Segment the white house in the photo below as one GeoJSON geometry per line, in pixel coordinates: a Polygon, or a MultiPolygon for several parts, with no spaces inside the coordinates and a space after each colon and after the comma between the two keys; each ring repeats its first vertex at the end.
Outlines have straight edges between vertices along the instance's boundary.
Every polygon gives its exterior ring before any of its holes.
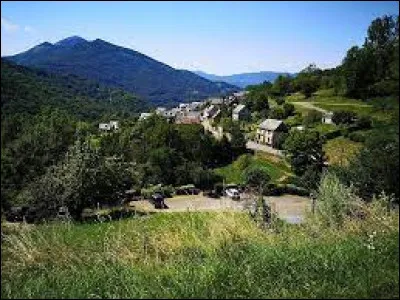
{"type": "Polygon", "coordinates": [[[109,124],[110,124],[110,128],[115,128],[113,129],[117,130],[119,129],[119,125],[118,121],[110,121],[109,124]]]}
{"type": "Polygon", "coordinates": [[[141,113],[139,119],[140,120],[144,120],[148,118],[153,114],[151,113],[141,113]]]}
{"type": "Polygon", "coordinates": [[[333,117],[333,113],[331,112],[327,112],[329,113],[324,114],[322,118],[322,123],[329,124],[333,124],[332,117],[333,117]]]}
{"type": "Polygon", "coordinates": [[[108,123],[101,123],[99,124],[99,128],[100,130],[109,131],[113,129],[115,130],[119,130],[117,129],[119,128],[118,121],[111,121],[108,123]]]}
{"type": "Polygon", "coordinates": [[[286,126],[281,120],[273,119],[265,119],[259,126],[257,130],[256,139],[257,142],[259,143],[268,145],[274,148],[276,148],[279,137],[281,134],[288,131],[286,126]]]}
{"type": "Polygon", "coordinates": [[[250,113],[246,106],[242,104],[239,104],[233,109],[232,114],[232,119],[236,121],[248,119],[250,117],[250,113]]]}

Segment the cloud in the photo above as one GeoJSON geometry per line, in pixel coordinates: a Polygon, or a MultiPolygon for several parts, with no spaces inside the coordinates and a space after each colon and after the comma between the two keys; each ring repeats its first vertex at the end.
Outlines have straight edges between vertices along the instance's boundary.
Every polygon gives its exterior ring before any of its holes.
{"type": "Polygon", "coordinates": [[[24,26],[24,31],[28,33],[34,33],[37,31],[35,29],[30,26],[24,26]]]}
{"type": "Polygon", "coordinates": [[[14,24],[10,21],[2,16],[1,17],[1,28],[5,28],[3,29],[7,32],[14,32],[18,30],[19,28],[20,27],[16,24],[14,24]]]}

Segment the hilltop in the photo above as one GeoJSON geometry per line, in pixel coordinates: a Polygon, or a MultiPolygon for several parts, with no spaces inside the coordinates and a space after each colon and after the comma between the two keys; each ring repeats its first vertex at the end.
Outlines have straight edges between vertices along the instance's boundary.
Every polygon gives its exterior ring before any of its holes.
{"type": "Polygon", "coordinates": [[[240,89],[232,85],[225,83],[216,83],[185,70],[177,70],[165,64],[134,50],[115,45],[100,39],[89,41],[75,36],[64,39],[54,44],[46,42],[36,46],[22,53],[5,58],[20,65],[39,68],[51,72],[62,74],[73,74],[112,87],[121,88],[127,91],[134,93],[144,99],[148,99],[151,103],[168,105],[186,101],[202,99],[211,96],[215,96],[240,89]]]}

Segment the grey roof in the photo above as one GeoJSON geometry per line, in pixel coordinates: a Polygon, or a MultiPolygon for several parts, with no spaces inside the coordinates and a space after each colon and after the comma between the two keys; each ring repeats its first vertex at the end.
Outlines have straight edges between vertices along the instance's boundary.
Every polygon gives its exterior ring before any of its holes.
{"type": "Polygon", "coordinates": [[[276,130],[283,122],[282,120],[272,119],[265,119],[259,126],[259,128],[269,130],[276,130]]]}
{"type": "Polygon", "coordinates": [[[234,109],[233,112],[233,113],[237,114],[241,112],[240,111],[244,109],[246,106],[242,104],[237,105],[234,109]]]}

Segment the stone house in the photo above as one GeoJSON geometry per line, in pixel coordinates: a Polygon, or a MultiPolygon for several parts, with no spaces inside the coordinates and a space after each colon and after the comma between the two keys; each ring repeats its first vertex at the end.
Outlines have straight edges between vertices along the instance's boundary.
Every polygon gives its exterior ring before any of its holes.
{"type": "Polygon", "coordinates": [[[232,114],[232,119],[235,121],[244,120],[248,120],[250,116],[250,112],[245,105],[241,104],[239,104],[233,109],[232,114]]]}
{"type": "Polygon", "coordinates": [[[260,143],[261,144],[265,144],[274,148],[276,148],[279,137],[282,133],[284,133],[288,132],[288,128],[287,127],[283,122],[282,120],[272,119],[266,119],[258,126],[256,136],[256,142],[260,143]]]}

